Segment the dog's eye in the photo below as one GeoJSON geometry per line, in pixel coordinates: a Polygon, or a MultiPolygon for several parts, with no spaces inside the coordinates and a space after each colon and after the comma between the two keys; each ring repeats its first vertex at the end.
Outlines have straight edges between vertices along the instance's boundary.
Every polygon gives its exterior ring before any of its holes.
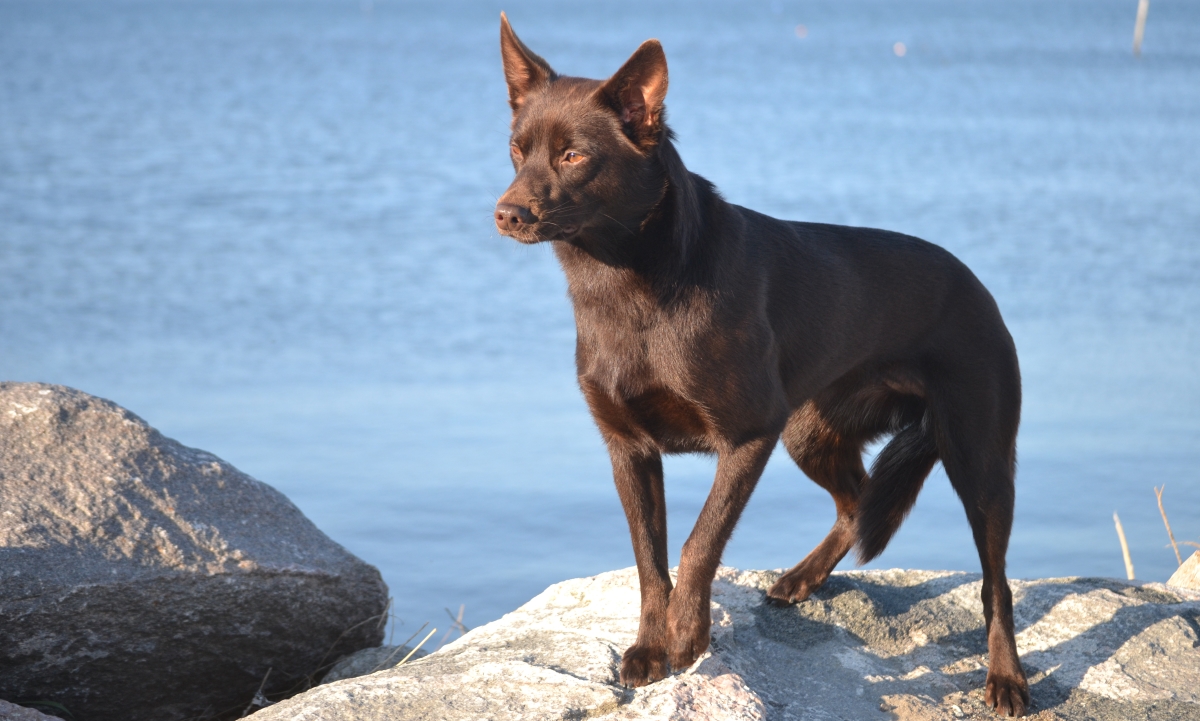
{"type": "Polygon", "coordinates": [[[584,156],[574,151],[567,151],[563,157],[563,163],[572,164],[578,163],[584,160],[584,156]]]}

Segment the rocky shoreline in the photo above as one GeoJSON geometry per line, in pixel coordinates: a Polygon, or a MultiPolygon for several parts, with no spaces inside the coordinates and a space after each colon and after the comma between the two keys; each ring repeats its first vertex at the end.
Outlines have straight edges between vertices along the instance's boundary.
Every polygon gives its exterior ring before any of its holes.
{"type": "MultiPolygon", "coordinates": [[[[389,719],[555,719],[572,718],[758,721],[765,719],[995,719],[983,702],[986,651],[977,574],[901,570],[838,572],[807,602],[783,609],[765,602],[765,591],[780,573],[722,568],[713,587],[713,648],[689,670],[634,692],[617,684],[620,654],[636,636],[639,595],[634,568],[556,584],[517,610],[414,663],[321,686],[250,716],[257,721],[299,719],[359,721],[389,719]]],[[[1159,584],[1131,585],[1109,579],[1068,578],[1013,582],[1019,649],[1031,682],[1034,719],[1200,720],[1200,593],[1159,584]]]]}
{"type": "MultiPolygon", "coordinates": [[[[643,689],[627,690],[617,683],[620,656],[636,635],[639,593],[633,568],[555,584],[517,610],[433,652],[397,665],[407,650],[380,646],[388,592],[377,571],[322,534],[281,494],[211,455],[165,438],[139,418],[108,401],[60,386],[0,382],[0,629],[0,721],[34,721],[57,718],[8,701],[44,701],[40,709],[79,721],[221,719],[247,717],[257,720],[491,719],[906,719],[921,721],[994,718],[981,699],[987,660],[977,574],[933,571],[857,571],[837,573],[807,602],[783,608],[766,603],[764,592],[780,572],[721,568],[713,588],[713,647],[691,668],[643,689]]],[[[1030,677],[1034,719],[1200,719],[1200,589],[1199,553],[1166,585],[1083,578],[1012,581],[1019,652],[1030,677]]]]}

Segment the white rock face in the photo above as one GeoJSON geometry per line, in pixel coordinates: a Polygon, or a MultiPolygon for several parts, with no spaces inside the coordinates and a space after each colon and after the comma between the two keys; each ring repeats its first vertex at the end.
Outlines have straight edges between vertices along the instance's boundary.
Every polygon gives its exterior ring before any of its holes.
{"type": "MultiPolygon", "coordinates": [[[[713,647],[691,669],[634,692],[617,684],[620,654],[636,637],[639,598],[636,571],[628,569],[557,584],[502,619],[477,629],[428,657],[391,669],[327,684],[252,715],[254,721],[424,719],[665,719],[729,721],[769,719],[929,719],[994,718],[981,699],[987,659],[977,574],[916,571],[839,572],[807,603],[782,608],[764,604],[765,591],[780,573],[722,568],[713,586],[713,647]]],[[[1137,587],[1106,579],[1053,579],[1013,583],[1019,649],[1032,685],[1033,709],[1043,719],[1200,719],[1200,595],[1160,586],[1137,587]]]]}
{"type": "Polygon", "coordinates": [[[1181,587],[1190,590],[1200,591],[1200,551],[1196,551],[1186,560],[1182,564],[1167,582],[1168,585],[1181,587]]]}
{"type": "Polygon", "coordinates": [[[327,659],[381,641],[380,623],[366,621],[383,613],[388,592],[377,571],[322,534],[285,496],[210,454],[165,438],[135,415],[110,402],[66,387],[0,382],[0,698],[50,700],[63,704],[75,718],[91,721],[172,721],[243,710],[269,671],[265,692],[281,692],[299,685],[327,659]]]}

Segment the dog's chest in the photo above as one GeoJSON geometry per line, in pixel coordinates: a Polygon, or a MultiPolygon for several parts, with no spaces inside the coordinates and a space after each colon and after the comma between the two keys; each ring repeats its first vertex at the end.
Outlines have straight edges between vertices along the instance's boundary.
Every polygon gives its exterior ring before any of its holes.
{"type": "Polygon", "coordinates": [[[595,419],[605,436],[641,443],[649,442],[667,452],[708,451],[712,449],[712,424],[701,395],[695,388],[693,366],[698,350],[679,324],[658,311],[643,308],[643,313],[636,307],[576,308],[578,338],[577,359],[580,384],[595,419]]]}
{"type": "Polygon", "coordinates": [[[713,449],[711,424],[699,404],[664,386],[649,386],[630,393],[597,384],[581,376],[580,384],[593,416],[606,439],[655,446],[666,452],[709,451],[713,449]]]}

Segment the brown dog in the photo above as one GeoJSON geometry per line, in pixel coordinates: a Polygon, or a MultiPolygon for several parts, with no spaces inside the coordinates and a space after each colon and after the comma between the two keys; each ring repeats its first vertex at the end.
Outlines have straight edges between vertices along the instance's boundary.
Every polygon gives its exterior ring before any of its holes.
{"type": "Polygon", "coordinates": [[[685,170],[663,118],[668,69],[660,43],[650,39],[606,82],[558,75],[518,39],[502,14],[501,48],[512,114],[511,154],[517,177],[495,207],[499,231],[525,244],[551,240],[568,281],[577,327],[578,381],[610,453],[615,483],[627,516],[640,579],[641,613],[638,641],[624,653],[620,680],[631,687],[645,685],[691,665],[709,645],[711,586],[723,549],[778,439],[801,469],[834,496],[838,518],[826,539],[767,592],[779,602],[800,602],[820,586],[852,546],[863,563],[880,554],[910,509],[929,471],[940,459],[966,510],[983,568],[982,596],[990,659],[985,699],[1001,713],[1023,716],[1029,703],[1028,685],[1017,655],[1005,557],[1013,517],[1015,445],[1020,409],[1020,377],[1014,345],[992,297],[971,272],[947,251],[916,238],[878,230],[776,220],[724,201],[709,182],[685,170]],[[719,458],[714,486],[682,551],[675,588],[669,576],[661,453],[712,452],[719,458]],[[891,435],[868,475],[861,462],[864,443],[891,435]]]}

